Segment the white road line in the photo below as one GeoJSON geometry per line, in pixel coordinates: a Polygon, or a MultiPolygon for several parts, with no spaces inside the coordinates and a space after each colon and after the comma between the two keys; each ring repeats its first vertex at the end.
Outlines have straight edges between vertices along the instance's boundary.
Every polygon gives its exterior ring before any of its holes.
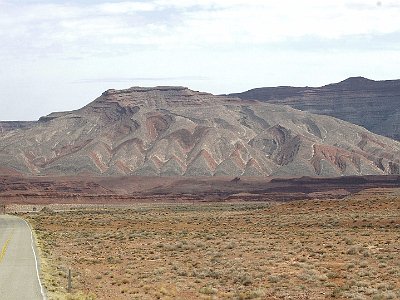
{"type": "Polygon", "coordinates": [[[40,287],[41,293],[43,300],[46,300],[46,297],[43,286],[42,285],[39,273],[39,269],[38,262],[34,247],[34,242],[32,230],[30,226],[26,220],[22,219],[28,227],[30,231],[31,235],[31,247],[34,255],[36,272],[38,281],[40,287]]]}

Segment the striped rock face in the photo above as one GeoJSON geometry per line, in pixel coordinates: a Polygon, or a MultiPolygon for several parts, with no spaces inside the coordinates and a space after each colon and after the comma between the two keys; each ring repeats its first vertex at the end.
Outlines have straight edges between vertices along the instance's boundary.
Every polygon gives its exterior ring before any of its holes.
{"type": "Polygon", "coordinates": [[[244,99],[256,99],[260,101],[276,104],[284,105],[288,105],[294,108],[314,113],[332,116],[364,127],[372,132],[400,141],[400,80],[373,81],[362,77],[351,77],[341,82],[320,87],[270,87],[253,89],[245,92],[231,95],[244,99]]]}
{"type": "Polygon", "coordinates": [[[284,106],[196,92],[183,87],[162,87],[146,88],[135,87],[125,90],[109,90],[85,107],[74,111],[53,113],[28,126],[5,131],[0,134],[0,174],[61,175],[86,174],[93,175],[205,176],[296,176],[301,175],[324,176],[383,174],[399,174],[400,156],[400,143],[372,133],[363,128],[332,117],[312,114],[284,106]]]}

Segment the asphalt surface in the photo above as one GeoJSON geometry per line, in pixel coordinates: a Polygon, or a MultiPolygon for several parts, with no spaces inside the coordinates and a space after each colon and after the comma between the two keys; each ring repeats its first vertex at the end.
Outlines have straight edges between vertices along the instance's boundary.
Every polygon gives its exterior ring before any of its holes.
{"type": "Polygon", "coordinates": [[[28,300],[45,299],[44,293],[38,275],[38,271],[37,258],[35,252],[30,228],[26,222],[20,218],[14,216],[4,215],[0,215],[0,298],[3,300],[28,300]]]}

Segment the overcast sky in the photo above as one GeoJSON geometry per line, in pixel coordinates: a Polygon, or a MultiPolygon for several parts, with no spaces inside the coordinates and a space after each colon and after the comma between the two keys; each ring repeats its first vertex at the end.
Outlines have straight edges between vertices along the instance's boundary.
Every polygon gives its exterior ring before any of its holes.
{"type": "Polygon", "coordinates": [[[93,100],[105,90],[112,88],[126,88],[132,86],[179,85],[193,89],[215,93],[227,93],[244,91],[256,87],[282,85],[317,86],[340,81],[351,76],[362,76],[377,80],[400,78],[400,0],[185,0],[111,1],[89,0],[54,1],[38,0],[0,0],[0,120],[34,120],[53,111],[69,110],[79,108],[93,100]]]}

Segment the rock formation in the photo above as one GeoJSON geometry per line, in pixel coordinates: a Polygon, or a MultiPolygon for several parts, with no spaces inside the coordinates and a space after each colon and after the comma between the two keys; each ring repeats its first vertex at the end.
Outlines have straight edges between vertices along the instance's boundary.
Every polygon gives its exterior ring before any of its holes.
{"type": "Polygon", "coordinates": [[[182,87],[160,87],[148,88],[134,87],[124,90],[109,90],[85,107],[74,111],[53,113],[42,118],[31,127],[8,131],[0,135],[0,174],[59,175],[139,175],[162,176],[269,176],[326,176],[384,174],[399,174],[400,158],[400,143],[372,133],[361,127],[332,117],[303,112],[286,106],[250,101],[198,92],[182,87]]]}
{"type": "Polygon", "coordinates": [[[362,126],[375,133],[389,137],[393,139],[400,140],[400,80],[375,81],[360,77],[353,77],[335,84],[331,84],[321,87],[275,87],[257,88],[241,93],[229,95],[245,99],[256,99],[265,102],[278,104],[289,105],[294,108],[314,113],[328,115],[362,126]]]}
{"type": "Polygon", "coordinates": [[[0,134],[17,129],[20,129],[29,128],[35,125],[37,123],[34,121],[0,121],[0,134]]]}

